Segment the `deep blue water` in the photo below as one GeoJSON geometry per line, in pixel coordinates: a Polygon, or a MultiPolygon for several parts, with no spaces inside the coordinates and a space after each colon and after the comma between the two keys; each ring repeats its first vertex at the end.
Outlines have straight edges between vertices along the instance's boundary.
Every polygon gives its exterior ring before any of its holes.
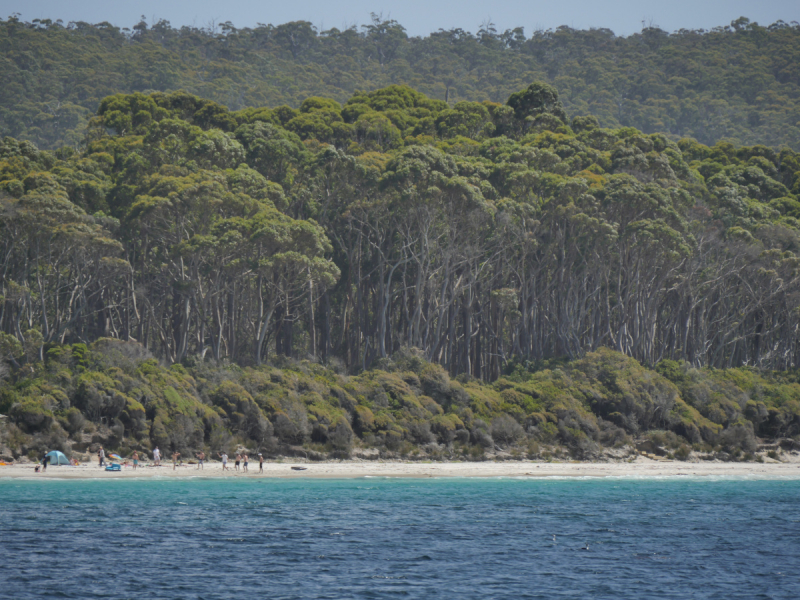
{"type": "Polygon", "coordinates": [[[194,479],[190,480],[0,480],[0,597],[5,598],[482,598],[720,598],[800,598],[800,481],[686,480],[449,479],[427,480],[367,479],[350,480],[194,479]]]}

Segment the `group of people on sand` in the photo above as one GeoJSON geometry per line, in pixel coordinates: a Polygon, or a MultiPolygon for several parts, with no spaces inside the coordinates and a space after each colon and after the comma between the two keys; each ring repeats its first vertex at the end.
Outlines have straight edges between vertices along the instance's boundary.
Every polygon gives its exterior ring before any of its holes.
{"type": "MultiPolygon", "coordinates": [[[[235,456],[234,471],[248,472],[249,457],[246,452],[238,452],[235,456]]],[[[130,463],[126,459],[123,464],[126,466],[131,466],[135,470],[139,467],[140,457],[140,453],[137,449],[131,453],[130,459],[130,463]]],[[[100,445],[97,451],[98,464],[101,468],[106,467],[106,456],[104,448],[100,445]]],[[[206,453],[202,451],[194,453],[197,460],[196,469],[204,469],[204,464],[206,460],[206,453]]],[[[177,466],[182,466],[181,453],[176,451],[172,453],[173,470],[177,470],[177,466]]],[[[157,445],[153,451],[153,462],[154,466],[161,466],[161,452],[157,445]]],[[[231,470],[228,466],[228,456],[225,452],[217,453],[222,462],[223,471],[231,470]]],[[[50,457],[46,455],[41,461],[41,465],[37,465],[36,471],[46,471],[47,466],[50,461],[50,457]]],[[[263,473],[264,458],[262,454],[258,452],[259,468],[259,473],[263,473]]],[[[73,459],[69,462],[74,465],[80,464],[76,459],[73,459]]]]}
{"type": "MultiPolygon", "coordinates": [[[[235,455],[234,471],[249,472],[248,465],[249,461],[249,457],[246,452],[240,452],[235,455]]],[[[196,469],[204,469],[204,463],[206,460],[206,456],[205,452],[201,451],[194,454],[197,460],[196,469]]],[[[173,470],[177,470],[177,466],[182,466],[181,453],[176,451],[172,453],[173,470]]],[[[106,455],[102,446],[96,451],[100,468],[106,465],[105,459],[106,455]]],[[[153,460],[154,466],[161,466],[161,452],[157,445],[153,451],[153,460]]],[[[134,450],[131,455],[132,466],[135,471],[139,465],[140,455],[138,450],[134,450]]],[[[228,466],[228,455],[224,452],[217,452],[222,462],[223,471],[231,470],[228,466]]],[[[259,466],[259,472],[263,474],[264,456],[260,453],[258,454],[259,466]]],[[[128,465],[127,460],[124,464],[128,465]]]]}
{"type": "MultiPolygon", "coordinates": [[[[248,465],[249,457],[245,452],[235,454],[234,470],[238,472],[240,469],[240,464],[242,472],[249,472],[248,465]]],[[[228,455],[224,452],[217,452],[222,462],[223,471],[230,470],[228,466],[228,455]]],[[[259,461],[259,473],[263,473],[263,467],[264,461],[263,456],[260,452],[258,455],[259,461]]]]}
{"type": "MultiPolygon", "coordinates": [[[[237,453],[235,456],[235,463],[234,468],[237,473],[240,469],[240,464],[243,472],[248,472],[248,455],[245,453],[237,453]]],[[[228,455],[224,452],[218,452],[218,456],[219,456],[222,462],[223,471],[230,470],[228,466],[228,455]]]]}

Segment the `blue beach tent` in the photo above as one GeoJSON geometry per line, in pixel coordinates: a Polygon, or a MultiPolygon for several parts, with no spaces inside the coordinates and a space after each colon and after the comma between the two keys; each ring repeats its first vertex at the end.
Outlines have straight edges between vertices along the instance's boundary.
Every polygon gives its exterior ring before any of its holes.
{"type": "Polygon", "coordinates": [[[51,451],[45,455],[50,458],[49,463],[51,465],[69,465],[71,464],[67,457],[63,453],[59,451],[51,451]]]}

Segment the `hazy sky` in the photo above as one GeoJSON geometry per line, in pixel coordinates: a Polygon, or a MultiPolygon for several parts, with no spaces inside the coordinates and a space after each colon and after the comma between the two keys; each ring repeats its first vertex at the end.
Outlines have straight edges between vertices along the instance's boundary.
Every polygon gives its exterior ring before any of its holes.
{"type": "Polygon", "coordinates": [[[523,26],[527,32],[566,25],[576,28],[602,27],[611,29],[619,35],[627,35],[640,30],[643,22],[667,30],[709,28],[726,24],[742,15],[765,26],[780,19],[789,22],[800,19],[800,0],[659,0],[618,0],[613,2],[596,0],[498,0],[494,1],[460,0],[350,0],[346,2],[334,2],[330,0],[227,0],[0,0],[0,15],[4,18],[18,12],[22,20],[45,18],[95,23],[108,21],[121,27],[131,27],[144,14],[148,22],[164,18],[177,27],[184,25],[205,27],[212,22],[230,21],[237,27],[255,26],[257,22],[277,24],[295,20],[306,20],[323,29],[367,23],[371,12],[380,13],[401,23],[411,35],[425,35],[440,28],[458,27],[475,32],[482,22],[490,18],[500,30],[523,26]]]}

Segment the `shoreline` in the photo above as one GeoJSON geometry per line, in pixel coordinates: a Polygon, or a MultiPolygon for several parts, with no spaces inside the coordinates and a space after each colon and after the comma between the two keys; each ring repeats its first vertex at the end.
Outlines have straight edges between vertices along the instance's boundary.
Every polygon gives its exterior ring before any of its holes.
{"type": "Polygon", "coordinates": [[[223,471],[221,463],[215,462],[207,463],[202,471],[194,465],[185,464],[173,470],[171,463],[160,467],[142,466],[135,470],[129,467],[117,472],[108,472],[94,464],[83,464],[75,467],[50,465],[45,473],[35,473],[33,463],[0,466],[0,479],[157,479],[202,477],[211,478],[252,479],[274,478],[291,479],[348,479],[365,477],[408,478],[470,478],[525,477],[542,478],[551,477],[610,478],[656,478],[685,476],[696,477],[725,477],[755,479],[800,479],[800,463],[794,462],[746,463],[657,461],[643,458],[630,462],[537,462],[531,461],[467,462],[341,461],[318,462],[286,461],[264,463],[264,473],[258,473],[258,463],[251,464],[247,473],[233,470],[223,471]],[[304,470],[292,470],[292,467],[304,467],[304,470]]]}

